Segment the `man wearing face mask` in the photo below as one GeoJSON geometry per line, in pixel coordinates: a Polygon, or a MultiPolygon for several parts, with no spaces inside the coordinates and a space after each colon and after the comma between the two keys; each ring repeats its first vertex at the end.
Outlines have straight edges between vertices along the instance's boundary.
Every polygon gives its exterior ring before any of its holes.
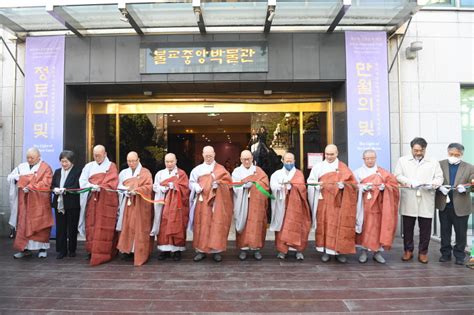
{"type": "Polygon", "coordinates": [[[436,208],[439,209],[439,214],[441,226],[441,246],[440,251],[442,255],[438,261],[445,262],[451,261],[451,253],[455,258],[455,263],[459,265],[463,265],[465,260],[465,251],[467,235],[468,220],[472,210],[472,204],[470,194],[471,188],[463,184],[470,184],[474,179],[474,166],[463,161],[464,145],[457,143],[450,143],[447,149],[448,153],[448,159],[440,161],[440,165],[443,172],[443,185],[439,187],[436,193],[436,208]],[[451,236],[453,226],[456,234],[456,242],[454,248],[451,245],[451,236]]]}
{"type": "Polygon", "coordinates": [[[426,157],[425,154],[427,143],[425,139],[416,137],[410,142],[411,150],[410,154],[400,158],[397,163],[394,174],[400,184],[408,187],[401,189],[400,204],[400,213],[402,217],[404,249],[403,261],[409,261],[413,259],[414,241],[413,239],[415,222],[418,218],[419,234],[419,245],[418,260],[422,263],[428,263],[428,249],[431,233],[432,219],[434,215],[435,190],[443,183],[443,174],[438,161],[426,157]]]}
{"type": "Polygon", "coordinates": [[[346,263],[347,259],[346,254],[355,254],[355,243],[356,208],[357,198],[357,182],[352,172],[347,165],[338,159],[338,148],[333,144],[329,144],[325,149],[325,160],[321,163],[312,168],[310,175],[307,180],[309,185],[308,190],[309,201],[312,211],[313,223],[313,227],[316,227],[316,251],[323,253],[320,260],[327,263],[332,256],[336,256],[336,260],[341,263],[346,263]]]}
{"type": "Polygon", "coordinates": [[[288,251],[296,251],[296,259],[301,261],[304,259],[303,252],[307,246],[309,233],[311,226],[311,218],[310,211],[307,200],[307,190],[303,173],[295,167],[295,156],[291,153],[286,153],[283,157],[283,168],[272,174],[270,181],[270,185],[272,193],[275,198],[271,201],[272,215],[271,219],[270,230],[275,232],[275,245],[278,252],[277,257],[280,259],[285,259],[288,251]]]}

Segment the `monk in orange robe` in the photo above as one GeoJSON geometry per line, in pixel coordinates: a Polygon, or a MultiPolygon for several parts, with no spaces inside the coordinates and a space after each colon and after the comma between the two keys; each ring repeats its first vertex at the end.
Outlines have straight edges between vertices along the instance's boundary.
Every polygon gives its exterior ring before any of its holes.
{"type": "Polygon", "coordinates": [[[270,230],[275,232],[275,245],[278,252],[277,257],[284,260],[289,251],[296,251],[296,259],[301,261],[305,259],[303,253],[307,245],[311,224],[311,216],[307,198],[307,192],[303,173],[295,167],[295,156],[291,153],[286,153],[283,158],[283,168],[272,174],[270,181],[270,185],[272,193],[275,198],[271,201],[272,211],[270,230]]]}
{"type": "Polygon", "coordinates": [[[338,160],[338,151],[336,145],[330,144],[325,149],[325,161],[314,166],[307,181],[309,185],[308,192],[309,200],[313,215],[313,224],[316,228],[316,250],[323,253],[321,260],[324,262],[330,261],[331,255],[335,255],[337,260],[341,263],[346,263],[347,261],[345,254],[352,254],[356,252],[355,247],[355,230],[357,195],[357,182],[352,172],[344,162],[338,160]]]}
{"type": "Polygon", "coordinates": [[[205,146],[203,150],[204,163],[197,166],[191,172],[189,185],[191,190],[190,201],[190,221],[188,226],[193,232],[193,246],[196,250],[197,254],[194,258],[196,262],[205,258],[207,254],[212,254],[214,261],[218,262],[222,261],[222,257],[220,253],[226,250],[227,246],[227,240],[232,220],[233,204],[232,195],[231,176],[224,167],[215,161],[215,153],[212,146],[205,146]]]}
{"type": "Polygon", "coordinates": [[[164,260],[170,257],[175,261],[181,260],[181,252],[185,250],[186,240],[186,228],[188,224],[189,214],[189,182],[188,177],[185,172],[177,167],[177,160],[175,154],[169,152],[164,158],[166,168],[156,173],[153,188],[155,192],[155,200],[162,200],[165,204],[156,203],[154,209],[155,211],[153,227],[150,235],[156,236],[157,247],[160,252],[157,260],[164,260]]]}
{"type": "Polygon", "coordinates": [[[50,247],[49,242],[50,232],[54,222],[52,214],[50,189],[52,181],[52,171],[49,165],[41,160],[41,156],[40,152],[36,147],[28,149],[26,156],[28,162],[20,164],[7,178],[10,185],[10,191],[11,213],[9,224],[16,229],[16,236],[13,247],[20,252],[14,254],[14,258],[17,259],[32,255],[31,250],[39,250],[38,257],[43,258],[47,257],[46,250],[50,247]]]}
{"type": "Polygon", "coordinates": [[[119,175],[119,182],[118,186],[119,194],[119,218],[117,224],[116,230],[120,232],[117,248],[125,257],[133,255],[135,267],[142,265],[148,260],[153,248],[153,240],[150,236],[150,232],[152,224],[153,208],[152,203],[148,202],[142,197],[152,200],[152,187],[153,183],[150,171],[142,166],[137,153],[132,151],[127,154],[127,163],[129,168],[122,170],[119,175]]]}
{"type": "Polygon", "coordinates": [[[367,262],[368,258],[367,252],[370,251],[374,253],[373,258],[378,263],[384,264],[385,260],[381,253],[385,249],[390,249],[392,245],[396,230],[398,217],[398,208],[400,196],[396,177],[382,168],[376,165],[376,152],[373,150],[366,150],[363,154],[364,165],[354,172],[355,175],[360,184],[357,212],[356,225],[356,242],[361,248],[361,254],[358,262],[363,263],[367,262]]]}
{"type": "Polygon", "coordinates": [[[240,250],[239,259],[244,261],[247,257],[247,253],[250,249],[254,251],[253,255],[256,260],[261,260],[262,258],[260,251],[264,246],[266,234],[268,197],[263,194],[256,186],[258,184],[265,190],[269,190],[269,180],[266,174],[260,167],[253,165],[253,157],[251,151],[245,150],[241,153],[240,159],[242,164],[233,170],[232,177],[233,182],[241,182],[244,184],[233,187],[234,193],[234,212],[236,231],[236,240],[237,246],[240,250]]]}
{"type": "Polygon", "coordinates": [[[85,248],[90,256],[90,266],[98,265],[110,261],[117,253],[116,247],[117,237],[115,229],[117,220],[118,198],[116,191],[118,183],[118,172],[115,164],[108,159],[105,147],[101,145],[96,145],[93,150],[94,161],[87,164],[83,169],[79,181],[81,188],[92,188],[90,192],[81,194],[81,208],[80,219],[78,229],[80,234],[86,236],[85,248]]]}

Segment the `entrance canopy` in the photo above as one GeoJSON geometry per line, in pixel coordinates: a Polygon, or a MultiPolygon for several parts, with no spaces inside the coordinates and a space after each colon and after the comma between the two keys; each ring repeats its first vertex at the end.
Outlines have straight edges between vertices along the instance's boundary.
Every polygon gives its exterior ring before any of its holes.
{"type": "Polygon", "coordinates": [[[355,30],[381,30],[393,32],[421,7],[422,0],[245,0],[165,0],[155,1],[133,0],[122,1],[112,0],[2,0],[0,4],[0,24],[21,36],[67,34],[81,36],[111,34],[175,34],[249,32],[299,32],[303,31],[324,32],[355,30]]]}

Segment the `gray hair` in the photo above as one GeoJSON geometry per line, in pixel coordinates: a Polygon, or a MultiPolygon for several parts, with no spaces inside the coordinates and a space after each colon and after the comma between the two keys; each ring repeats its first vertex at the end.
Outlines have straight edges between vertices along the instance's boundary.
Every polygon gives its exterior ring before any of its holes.
{"type": "Polygon", "coordinates": [[[461,152],[462,153],[464,153],[465,148],[464,147],[462,144],[458,143],[450,143],[448,146],[447,150],[450,151],[451,149],[455,149],[461,152]]]}
{"type": "Polygon", "coordinates": [[[376,157],[377,155],[377,154],[375,150],[371,149],[368,149],[364,151],[362,157],[364,157],[367,155],[365,154],[371,153],[375,154],[376,157]]]}
{"type": "Polygon", "coordinates": [[[68,150],[64,150],[60,153],[59,158],[60,162],[63,158],[66,158],[69,162],[74,163],[75,157],[75,155],[73,151],[68,150]]]}
{"type": "Polygon", "coordinates": [[[31,147],[27,150],[27,154],[30,153],[34,153],[40,157],[41,157],[41,153],[37,147],[31,147]]]}

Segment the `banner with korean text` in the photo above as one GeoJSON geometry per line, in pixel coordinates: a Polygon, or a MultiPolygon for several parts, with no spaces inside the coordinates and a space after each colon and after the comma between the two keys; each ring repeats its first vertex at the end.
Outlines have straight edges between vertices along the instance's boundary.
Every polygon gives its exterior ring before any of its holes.
{"type": "Polygon", "coordinates": [[[390,171],[390,121],[388,89],[387,44],[386,32],[345,32],[346,60],[347,113],[348,135],[348,151],[349,167],[354,170],[362,165],[362,153],[369,148],[377,151],[377,164],[390,171]]]}
{"type": "MultiPolygon", "coordinates": [[[[64,63],[65,41],[64,36],[48,36],[44,37],[28,37],[26,40],[26,54],[25,58],[26,72],[25,76],[24,131],[23,151],[25,155],[29,147],[37,147],[40,151],[43,159],[52,167],[53,171],[60,166],[58,158],[63,148],[63,123],[64,89],[64,63]]],[[[54,228],[52,234],[53,238],[55,234],[54,228]]]]}

